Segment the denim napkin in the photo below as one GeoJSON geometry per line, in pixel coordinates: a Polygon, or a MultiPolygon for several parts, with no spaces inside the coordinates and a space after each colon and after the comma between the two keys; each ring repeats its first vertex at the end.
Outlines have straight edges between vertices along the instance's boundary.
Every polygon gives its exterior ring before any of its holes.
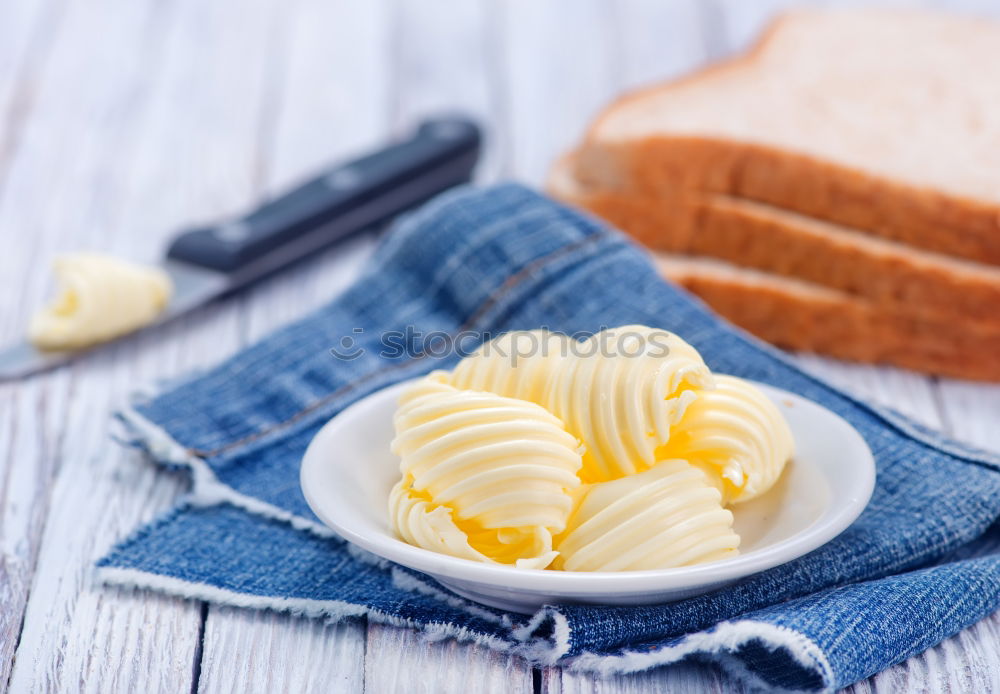
{"type": "Polygon", "coordinates": [[[541,663],[608,673],[637,671],[691,657],[711,660],[758,685],[789,690],[830,690],[859,680],[942,641],[1000,606],[1000,458],[960,445],[890,412],[863,403],[799,370],[781,353],[724,324],[698,301],[660,280],[644,253],[612,229],[517,185],[451,191],[395,225],[354,287],[318,311],[218,365],[118,413],[128,439],[162,465],[188,468],[193,477],[193,492],[175,509],[133,534],[97,563],[99,580],[233,605],[281,610],[334,619],[358,616],[479,643],[541,663]],[[426,576],[389,564],[342,542],[319,524],[307,507],[298,485],[299,460],[314,433],[340,409],[378,389],[450,363],[433,357],[444,336],[473,336],[543,326],[575,334],[628,323],[643,323],[676,331],[701,351],[710,368],[773,384],[821,403],[850,421],[864,436],[878,460],[878,484],[868,509],[844,534],[809,555],[714,593],[662,606],[628,607],[548,606],[530,618],[480,606],[453,595],[426,576]],[[385,349],[387,331],[398,336],[389,342],[406,349],[385,349]]]}

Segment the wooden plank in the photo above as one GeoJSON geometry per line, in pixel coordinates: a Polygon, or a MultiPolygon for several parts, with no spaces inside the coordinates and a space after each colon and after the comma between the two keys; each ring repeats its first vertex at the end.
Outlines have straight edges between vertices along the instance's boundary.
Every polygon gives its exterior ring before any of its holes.
{"type": "MultiPolygon", "coordinates": [[[[505,142],[494,139],[501,123],[497,110],[496,93],[490,80],[492,66],[488,43],[489,15],[483,2],[432,1],[419,3],[397,2],[393,3],[392,84],[391,118],[394,129],[405,128],[423,116],[452,110],[470,114],[486,129],[487,149],[480,171],[481,179],[491,179],[499,175],[505,142]]],[[[485,648],[453,641],[429,643],[415,630],[373,624],[368,627],[364,676],[366,690],[374,692],[493,692],[530,691],[532,684],[531,669],[522,661],[516,661],[485,648]]]]}
{"type": "MultiPolygon", "coordinates": [[[[81,7],[69,17],[42,85],[37,108],[10,180],[15,191],[22,184],[46,193],[54,180],[62,197],[52,195],[35,253],[39,258],[73,246],[106,249],[147,259],[159,254],[162,239],[190,212],[217,213],[250,197],[253,149],[241,134],[256,132],[244,124],[256,90],[240,70],[268,23],[263,4],[234,13],[192,2],[171,5],[109,2],[81,7]],[[102,30],[103,42],[93,42],[102,30]]],[[[104,350],[49,379],[72,378],[63,404],[56,403],[53,414],[63,413],[53,457],[66,460],[51,490],[52,499],[11,685],[15,691],[89,688],[94,691],[177,691],[189,689],[200,637],[201,612],[197,603],[89,585],[90,563],[113,542],[173,503],[184,482],[157,470],[107,440],[107,412],[134,386],[221,358],[239,344],[240,326],[235,305],[218,305],[208,323],[203,314],[104,350]]],[[[18,260],[41,277],[35,257],[18,260]]],[[[37,202],[29,195],[20,209],[37,202]]]]}
{"type": "Polygon", "coordinates": [[[769,21],[782,10],[799,5],[793,0],[760,0],[751,3],[738,0],[713,0],[715,11],[715,20],[719,25],[714,29],[720,36],[720,54],[729,55],[749,48],[757,39],[769,21]]]}
{"type": "Polygon", "coordinates": [[[417,631],[374,624],[368,624],[368,645],[365,661],[365,691],[390,694],[428,694],[474,692],[485,694],[503,694],[532,691],[532,670],[524,661],[480,646],[457,642],[453,640],[429,641],[417,631]]]}
{"type": "Polygon", "coordinates": [[[56,0],[27,0],[23,2],[3,4],[0,8],[0,185],[3,181],[19,139],[19,135],[31,110],[36,78],[52,48],[61,6],[56,0]]]}
{"type": "Polygon", "coordinates": [[[158,473],[134,452],[126,452],[109,440],[106,412],[133,384],[154,378],[161,363],[174,360],[168,350],[161,350],[157,360],[144,360],[134,368],[93,369],[76,375],[66,403],[53,403],[52,412],[65,411],[57,426],[62,435],[51,435],[48,452],[45,446],[19,461],[31,465],[43,455],[64,460],[54,483],[45,480],[39,505],[49,508],[11,680],[12,691],[74,690],[85,682],[87,691],[175,690],[189,687],[194,653],[199,635],[200,617],[197,605],[180,600],[92,586],[90,582],[91,562],[118,539],[169,506],[183,486],[178,478],[158,473]]]}
{"type": "MultiPolygon", "coordinates": [[[[264,71],[266,83],[259,95],[261,112],[255,149],[260,168],[257,194],[273,194],[341,158],[347,157],[384,140],[388,135],[388,17],[385,3],[336,3],[308,0],[287,7],[270,45],[274,52],[256,69],[264,71]]],[[[208,607],[198,689],[204,692],[241,691],[314,691],[357,692],[363,690],[366,638],[364,622],[354,621],[332,626],[317,620],[214,606],[208,607]]],[[[329,300],[352,280],[374,242],[369,236],[324,252],[240,296],[243,339],[249,343],[329,300]]]]}
{"type": "MultiPolygon", "coordinates": [[[[259,158],[268,163],[262,178],[262,194],[273,194],[330,165],[386,141],[390,136],[389,60],[390,16],[387,2],[349,3],[330,3],[323,0],[310,0],[293,6],[284,42],[285,54],[279,59],[283,69],[270,77],[275,83],[267,90],[275,112],[270,136],[259,138],[263,146],[259,158]]],[[[374,235],[368,235],[318,254],[289,271],[251,289],[239,299],[244,305],[247,341],[254,342],[273,329],[325,303],[351,283],[374,245],[374,235]]]]}
{"type": "Polygon", "coordinates": [[[300,0],[289,8],[282,54],[274,57],[281,67],[272,69],[270,95],[274,115],[269,137],[262,137],[261,157],[267,161],[263,184],[266,192],[272,193],[334,162],[381,144],[391,131],[390,54],[392,37],[387,0],[364,3],[331,3],[324,0],[300,0]]]}
{"type": "Polygon", "coordinates": [[[956,438],[992,451],[1000,451],[1000,428],[997,423],[1000,418],[1000,386],[996,385],[942,379],[936,384],[935,393],[939,400],[949,429],[956,438]]]}
{"type": "Polygon", "coordinates": [[[845,362],[812,355],[801,355],[796,358],[802,368],[857,396],[860,400],[894,409],[930,427],[941,429],[945,425],[931,379],[917,373],[900,369],[845,362]]]}
{"type": "Polygon", "coordinates": [[[635,674],[604,677],[547,668],[540,691],[546,694],[649,694],[664,692],[683,694],[743,694],[749,690],[740,683],[728,677],[717,668],[685,663],[635,674]]]}
{"type": "Polygon", "coordinates": [[[686,74],[715,56],[721,49],[718,43],[721,37],[715,35],[716,21],[712,3],[695,0],[626,0],[614,4],[614,20],[611,27],[615,52],[616,92],[645,87],[686,74]]]}
{"type": "MultiPolygon", "coordinates": [[[[150,9],[138,3],[123,9],[95,3],[53,14],[46,10],[29,31],[37,50],[24,58],[25,84],[12,90],[15,105],[6,132],[17,132],[4,149],[4,182],[0,194],[0,229],[20,240],[0,257],[0,271],[22,293],[5,292],[0,337],[8,342],[22,336],[29,310],[41,303],[51,251],[71,247],[104,223],[95,206],[95,186],[104,171],[123,160],[116,154],[128,146],[133,109],[142,103],[140,62],[156,66],[158,43],[145,33],[150,9]],[[104,26],[107,43],[94,47],[93,35],[104,26]],[[89,74],[86,86],[76,77],[89,74]]],[[[10,686],[16,692],[58,687],[63,672],[56,662],[73,669],[77,683],[91,668],[107,668],[115,663],[94,659],[94,628],[78,641],[64,640],[62,629],[81,605],[68,597],[84,585],[94,548],[108,541],[105,528],[117,518],[93,517],[81,522],[91,511],[90,503],[104,501],[103,495],[84,496],[97,466],[94,458],[82,459],[76,448],[106,428],[104,386],[90,398],[69,369],[45,377],[3,386],[3,405],[4,457],[0,463],[0,544],[3,550],[0,609],[3,685],[7,685],[11,652],[20,641],[21,648],[10,686]],[[82,534],[62,535],[47,551],[38,547],[55,536],[49,501],[54,500],[60,513],[74,515],[82,534]],[[60,468],[84,484],[79,488],[82,503],[69,510],[66,495],[51,479],[60,468]],[[29,588],[32,598],[23,632],[18,632],[29,588]],[[44,571],[31,580],[37,563],[44,571]],[[70,564],[77,570],[64,572],[64,564],[70,564]],[[55,611],[44,609],[49,599],[55,611]],[[58,660],[45,657],[58,651],[58,660]],[[46,628],[45,614],[53,618],[46,628]]],[[[171,684],[187,681],[191,640],[183,637],[197,632],[197,616],[178,601],[137,603],[126,598],[118,615],[135,614],[134,624],[150,623],[157,631],[148,644],[159,656],[151,659],[140,682],[171,684]],[[178,671],[176,655],[185,661],[178,671]]],[[[142,476],[133,480],[137,492],[131,504],[102,507],[128,524],[154,511],[171,483],[154,493],[142,476]]],[[[116,669],[128,675],[133,662],[116,669]]]]}
{"type": "Polygon", "coordinates": [[[407,129],[422,118],[454,112],[474,118],[484,130],[485,146],[478,170],[479,180],[494,180],[499,174],[502,157],[507,144],[504,138],[502,115],[505,106],[494,82],[492,19],[490,9],[483,0],[456,2],[452,0],[430,0],[418,3],[393,0],[393,38],[391,53],[393,72],[390,97],[392,126],[395,131],[407,129]]]}
{"type": "Polygon", "coordinates": [[[573,2],[534,2],[530,0],[514,0],[497,4],[494,31],[499,32],[499,69],[507,127],[510,134],[510,150],[505,159],[505,174],[535,185],[543,184],[551,163],[560,155],[576,145],[589,121],[616,92],[621,68],[615,64],[616,47],[614,35],[610,28],[614,19],[613,4],[589,0],[573,2]]]}
{"type": "Polygon", "coordinates": [[[58,441],[60,415],[65,413],[66,378],[58,378],[0,391],[0,461],[0,585],[0,687],[9,680],[14,653],[20,636],[23,618],[44,526],[49,497],[49,482],[58,464],[55,448],[58,441]]]}
{"type": "Polygon", "coordinates": [[[364,690],[364,622],[355,620],[329,625],[320,620],[257,610],[212,606],[210,616],[206,623],[198,691],[203,694],[258,692],[313,692],[355,694],[364,690]]]}

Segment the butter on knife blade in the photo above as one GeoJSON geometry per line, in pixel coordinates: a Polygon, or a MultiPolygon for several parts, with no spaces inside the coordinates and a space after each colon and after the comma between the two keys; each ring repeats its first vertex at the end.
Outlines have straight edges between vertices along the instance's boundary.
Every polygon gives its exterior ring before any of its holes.
{"type": "MultiPolygon", "coordinates": [[[[173,290],[165,306],[159,306],[155,290],[129,318],[118,316],[99,326],[77,327],[77,340],[59,332],[70,325],[49,311],[30,332],[35,344],[27,341],[0,349],[0,381],[18,378],[53,368],[99,345],[171,319],[221,295],[230,293],[339,241],[379,225],[451,187],[469,181],[480,153],[481,134],[477,124],[463,117],[443,117],[424,121],[409,137],[351,161],[334,166],[243,216],[217,225],[185,231],[172,241],[165,260],[151,272],[168,280],[173,290]]],[[[102,309],[111,312],[119,309],[112,305],[88,309],[88,316],[100,316],[102,309]]],[[[72,297],[68,305],[57,304],[55,314],[71,308],[72,297]]],[[[108,269],[116,262],[135,267],[125,261],[108,261],[108,269]]],[[[142,284],[131,281],[124,283],[134,287],[142,284]]]]}
{"type": "Polygon", "coordinates": [[[133,330],[123,332],[116,337],[110,337],[103,341],[80,341],[77,347],[56,346],[56,340],[47,341],[46,348],[32,343],[31,333],[42,330],[44,325],[29,326],[29,340],[0,349],[0,381],[21,378],[56,367],[107,342],[163,323],[224,293],[229,288],[229,279],[225,274],[173,261],[168,259],[158,266],[139,266],[156,273],[162,273],[171,289],[168,303],[145,325],[135,325],[133,330]]]}
{"type": "Polygon", "coordinates": [[[32,317],[28,330],[29,341],[41,350],[81,349],[132,332],[153,322],[166,306],[172,292],[172,283],[168,275],[158,268],[131,262],[109,255],[94,253],[74,253],[55,259],[54,270],[59,287],[56,298],[32,317]]]}

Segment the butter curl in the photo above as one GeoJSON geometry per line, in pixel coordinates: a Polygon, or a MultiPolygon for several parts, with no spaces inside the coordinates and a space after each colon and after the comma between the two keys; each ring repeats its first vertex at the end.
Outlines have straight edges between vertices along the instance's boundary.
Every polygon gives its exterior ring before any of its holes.
{"type": "Polygon", "coordinates": [[[400,458],[401,479],[390,496],[389,513],[394,529],[402,539],[417,546],[474,560],[510,564],[523,568],[545,568],[556,555],[552,548],[552,536],[563,530],[573,504],[569,491],[580,484],[577,472],[582,465],[579,441],[565,431],[559,419],[534,403],[480,391],[459,390],[443,382],[446,375],[437,371],[404,392],[394,420],[396,434],[391,448],[400,458]]]}
{"type": "Polygon", "coordinates": [[[76,349],[108,340],[133,331],[153,321],[168,303],[172,290],[171,280],[162,270],[133,263],[110,256],[90,253],[78,253],[57,258],[54,269],[60,292],[51,304],[32,317],[28,332],[29,340],[40,349],[76,349]]]}
{"type": "Polygon", "coordinates": [[[555,548],[560,552],[552,568],[575,571],[616,571],[662,569],[716,561],[734,556],[738,553],[739,537],[733,530],[733,514],[722,507],[721,495],[702,470],[682,460],[661,461],[646,471],[615,480],[585,486],[576,491],[579,500],[564,533],[555,539],[555,548]]]}
{"type": "Polygon", "coordinates": [[[656,448],[669,441],[671,429],[699,392],[714,388],[713,377],[697,351],[674,333],[639,325],[631,325],[602,331],[580,342],[559,334],[536,331],[508,333],[487,344],[461,361],[448,379],[455,387],[483,387],[502,395],[530,400],[544,406],[562,420],[568,431],[582,440],[586,448],[580,477],[586,482],[606,481],[645,470],[656,462],[656,448]],[[537,344],[537,350],[526,349],[529,344],[537,344]]]}
{"type": "Polygon", "coordinates": [[[775,404],[758,388],[751,383],[734,376],[715,374],[716,388],[699,393],[672,431],[669,441],[656,452],[660,459],[681,458],[703,466],[722,491],[725,503],[738,503],[752,499],[768,491],[776,482],[794,451],[794,440],[786,420],[775,404]]]}

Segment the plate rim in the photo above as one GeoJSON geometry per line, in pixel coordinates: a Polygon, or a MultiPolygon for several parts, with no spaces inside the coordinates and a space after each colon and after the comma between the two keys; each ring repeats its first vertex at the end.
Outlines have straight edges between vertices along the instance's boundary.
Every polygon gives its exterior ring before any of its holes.
{"type": "Polygon", "coordinates": [[[857,465],[861,475],[850,487],[853,492],[841,500],[832,514],[825,512],[819,517],[827,519],[773,545],[728,559],[690,566],[651,570],[575,572],[544,569],[525,569],[485,563],[435,552],[414,546],[386,533],[373,536],[356,530],[329,514],[310,481],[323,461],[317,452],[327,438],[356,412],[373,406],[373,402],[403,389],[420,377],[385,386],[354,402],[324,424],[311,440],[302,458],[300,469],[300,487],[309,507],[322,523],[342,538],[382,558],[429,575],[471,583],[520,591],[553,593],[563,596],[592,596],[596,593],[621,594],[692,589],[734,581],[791,562],[832,541],[851,525],[866,508],[874,491],[876,479],[876,465],[870,448],[861,433],[842,417],[819,403],[792,392],[746,378],[773,399],[783,398],[821,410],[840,425],[861,444],[862,459],[857,465]]]}

